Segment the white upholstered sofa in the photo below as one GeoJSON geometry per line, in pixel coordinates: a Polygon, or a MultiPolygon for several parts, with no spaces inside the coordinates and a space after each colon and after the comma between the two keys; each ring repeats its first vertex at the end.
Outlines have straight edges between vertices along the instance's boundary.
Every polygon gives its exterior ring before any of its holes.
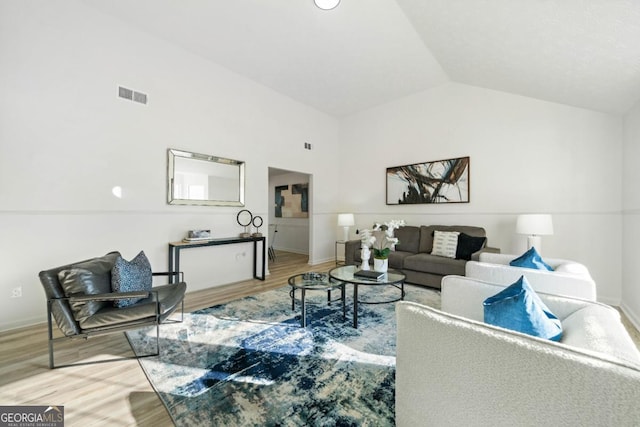
{"type": "Polygon", "coordinates": [[[640,426],[640,354],[620,321],[617,310],[600,303],[538,293],[549,309],[562,320],[564,334],[560,344],[483,323],[483,301],[504,288],[466,277],[448,276],[442,280],[442,311],[408,301],[397,304],[396,421],[397,426],[529,426],[549,425],[612,426],[640,426]]]}
{"type": "Polygon", "coordinates": [[[520,276],[525,275],[530,285],[535,291],[595,301],[596,297],[596,285],[586,266],[577,262],[561,259],[543,258],[546,263],[552,267],[555,271],[539,270],[510,266],[509,262],[518,257],[518,255],[491,253],[481,253],[478,261],[467,262],[465,269],[465,276],[489,282],[508,286],[518,280],[520,276]]]}

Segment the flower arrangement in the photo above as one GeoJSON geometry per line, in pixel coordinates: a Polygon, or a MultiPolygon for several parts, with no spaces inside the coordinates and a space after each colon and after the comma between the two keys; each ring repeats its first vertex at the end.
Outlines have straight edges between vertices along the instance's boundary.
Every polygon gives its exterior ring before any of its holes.
{"type": "Polygon", "coordinates": [[[367,229],[361,230],[362,235],[361,239],[362,247],[371,248],[375,258],[380,259],[387,259],[389,254],[394,248],[399,241],[394,236],[394,230],[405,225],[405,220],[392,220],[382,224],[376,223],[372,229],[367,229]]]}

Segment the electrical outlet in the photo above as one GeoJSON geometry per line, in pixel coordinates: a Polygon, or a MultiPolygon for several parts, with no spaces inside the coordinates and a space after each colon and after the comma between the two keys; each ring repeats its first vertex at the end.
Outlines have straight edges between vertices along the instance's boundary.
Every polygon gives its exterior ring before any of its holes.
{"type": "Polygon", "coordinates": [[[20,286],[17,287],[12,289],[12,292],[11,297],[14,298],[21,298],[22,296],[22,287],[20,286]]]}

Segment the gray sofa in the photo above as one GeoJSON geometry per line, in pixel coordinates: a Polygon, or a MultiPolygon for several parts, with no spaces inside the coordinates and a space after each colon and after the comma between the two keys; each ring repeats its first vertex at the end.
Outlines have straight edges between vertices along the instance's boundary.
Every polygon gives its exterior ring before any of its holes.
{"type": "MultiPolygon", "coordinates": [[[[407,276],[406,282],[440,289],[441,278],[448,275],[464,275],[467,260],[449,258],[431,255],[434,231],[457,231],[473,237],[486,237],[486,232],[482,227],[466,226],[422,225],[424,226],[405,226],[395,230],[395,236],[400,240],[394,251],[389,254],[389,268],[400,270],[407,276]]],[[[358,265],[362,263],[360,255],[361,245],[360,240],[351,240],[345,244],[345,264],[350,265],[358,265]]],[[[485,239],[484,247],[471,255],[471,260],[478,260],[480,252],[501,252],[498,248],[487,247],[485,239]]],[[[374,263],[371,257],[370,264],[374,263]]]]}

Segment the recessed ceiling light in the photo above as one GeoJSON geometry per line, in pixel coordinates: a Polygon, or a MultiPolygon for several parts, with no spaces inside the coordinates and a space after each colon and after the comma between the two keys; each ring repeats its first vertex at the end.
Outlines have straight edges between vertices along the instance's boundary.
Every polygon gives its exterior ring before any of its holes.
{"type": "Polygon", "coordinates": [[[341,0],[314,0],[315,3],[317,7],[323,10],[329,10],[333,9],[339,5],[340,1],[341,0]]]}

